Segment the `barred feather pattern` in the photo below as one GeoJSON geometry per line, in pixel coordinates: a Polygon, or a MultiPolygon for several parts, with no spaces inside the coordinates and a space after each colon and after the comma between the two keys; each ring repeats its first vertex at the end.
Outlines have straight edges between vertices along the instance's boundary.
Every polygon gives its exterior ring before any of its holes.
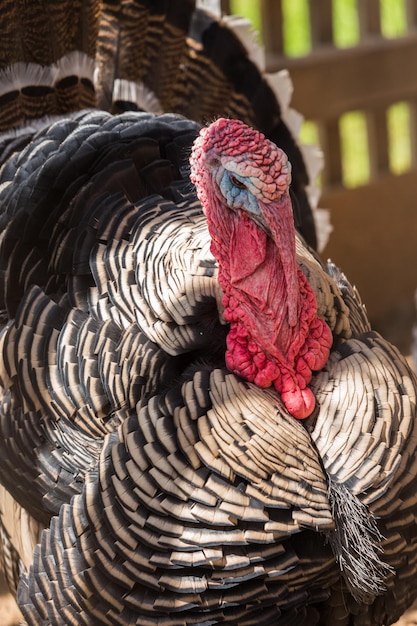
{"type": "Polygon", "coordinates": [[[100,4],[97,0],[65,0],[58,3],[52,2],[26,2],[19,0],[12,2],[7,1],[3,3],[0,18],[0,27],[2,34],[0,45],[1,68],[7,67],[19,62],[32,63],[45,67],[53,64],[69,52],[77,50],[93,58],[95,54],[99,20],[100,4]]]}
{"type": "Polygon", "coordinates": [[[118,427],[123,410],[150,396],[177,378],[199,350],[213,345],[217,333],[219,355],[223,350],[225,332],[217,311],[215,267],[201,213],[187,179],[181,176],[184,142],[193,140],[196,125],[175,116],[158,117],[140,113],[113,117],[108,114],[91,114],[50,129],[8,163],[3,175],[11,180],[2,187],[3,220],[7,222],[0,245],[3,309],[11,319],[0,332],[2,400],[0,414],[5,484],[13,491],[17,500],[45,524],[81,486],[86,472],[95,465],[103,436],[118,427]],[[166,265],[178,266],[166,301],[166,284],[155,294],[142,270],[157,271],[161,256],[151,258],[152,246],[146,259],[138,258],[138,237],[144,246],[153,237],[167,239],[166,265]],[[27,197],[21,178],[36,181],[27,197]],[[38,238],[20,237],[23,222],[28,233],[38,232],[38,238]],[[168,149],[172,161],[159,158],[168,149]],[[50,198],[59,198],[52,214],[50,198]],[[166,195],[145,196],[149,189],[166,195]],[[19,265],[19,282],[11,281],[19,265]],[[46,184],[51,192],[49,198],[42,193],[46,184]],[[81,455],[73,455],[75,441],[81,455]],[[88,166],[91,178],[83,174],[88,166]]]}
{"type": "Polygon", "coordinates": [[[55,2],[6,2],[2,8],[0,23],[2,35],[0,46],[0,133],[23,124],[47,115],[63,114],[84,108],[95,107],[96,101],[93,82],[95,53],[99,22],[100,3],[96,0],[55,2]]]}
{"type": "MultiPolygon", "coordinates": [[[[317,195],[312,191],[317,169],[311,162],[320,163],[320,158],[308,156],[300,147],[296,139],[299,127],[286,116],[288,97],[281,98],[280,90],[288,91],[285,81],[272,81],[250,57],[250,43],[242,42],[230,24],[196,7],[193,0],[181,3],[181,12],[175,2],[146,2],[139,0],[108,1],[99,3],[95,0],[74,3],[61,2],[51,10],[48,3],[38,2],[34,12],[24,9],[17,3],[10,12],[20,11],[26,19],[14,18],[21,29],[14,28],[5,45],[4,63],[0,68],[0,133],[21,132],[20,128],[36,123],[40,129],[49,124],[53,116],[66,115],[82,109],[100,108],[114,113],[133,109],[159,113],[176,112],[203,124],[220,115],[238,118],[260,129],[288,153],[294,166],[293,190],[297,199],[296,220],[301,233],[313,247],[317,247],[316,216],[317,195]],[[20,43],[27,39],[29,43],[27,48],[20,43]]],[[[4,12],[4,19],[9,24],[10,13],[4,12]]]]}
{"type": "Polygon", "coordinates": [[[218,623],[269,624],[274,620],[294,619],[305,625],[316,615],[309,603],[327,598],[326,586],[336,579],[332,554],[325,546],[317,562],[305,559],[314,542],[312,530],[297,534],[300,529],[332,526],[327,501],[327,487],[318,459],[311,449],[308,435],[300,424],[295,432],[289,417],[283,415],[276,397],[239,382],[235,376],[222,370],[204,371],[196,372],[189,382],[158,397],[124,420],[117,434],[108,437],[102,451],[100,475],[88,475],[84,492],[61,510],[43,539],[34,561],[35,575],[21,585],[20,602],[29,623],[73,623],[76,614],[85,624],[129,623],[139,615],[142,624],[218,623]],[[61,598],[51,607],[36,590],[54,584],[57,575],[61,598]],[[244,438],[239,450],[224,440],[227,432],[240,431],[244,438]],[[295,437],[303,452],[296,461],[287,438],[295,437]],[[50,553],[53,543],[57,548],[45,571],[41,553],[50,553]],[[26,610],[25,594],[40,599],[26,610]],[[258,448],[264,450],[264,463],[258,465],[258,448]],[[89,574],[76,581],[77,572],[89,570],[89,574]],[[223,410],[233,402],[235,411],[223,410]],[[277,435],[271,443],[270,428],[277,435]],[[305,479],[300,493],[300,475],[305,479]],[[291,542],[285,538],[295,533],[291,542]],[[118,598],[124,597],[123,608],[118,598]]]}
{"type": "Polygon", "coordinates": [[[17,594],[17,590],[20,579],[26,568],[24,566],[21,560],[18,552],[14,547],[10,537],[2,523],[0,526],[0,535],[1,541],[0,556],[1,570],[10,591],[15,595],[17,594]]]}
{"type": "Polygon", "coordinates": [[[211,623],[221,620],[285,624],[289,618],[310,625],[327,615],[328,624],[337,624],[341,584],[346,616],[353,612],[372,625],[396,613],[389,607],[394,594],[404,605],[412,596],[412,583],[405,575],[401,592],[395,588],[391,568],[400,573],[414,561],[414,543],[402,540],[402,514],[392,515],[399,488],[410,494],[407,506],[413,512],[413,471],[407,459],[415,458],[405,404],[416,383],[402,362],[382,340],[369,332],[369,323],[357,293],[334,265],[324,266],[299,237],[297,241],[297,261],[316,293],[319,312],[333,330],[336,349],[327,367],[312,380],[320,411],[303,427],[287,416],[276,394],[243,384],[223,368],[225,326],[221,319],[221,298],[204,218],[188,179],[186,156],[199,125],[170,114],[162,117],[132,112],[116,116],[100,113],[84,114],[51,127],[8,160],[1,193],[4,229],[0,248],[3,308],[11,318],[0,335],[4,366],[2,373],[1,454],[6,484],[20,505],[47,527],[27,578],[22,579],[19,596],[28,624],[66,624],[81,614],[86,623],[122,623],[136,615],[146,622],[183,623],[177,608],[190,593],[197,594],[183,606],[190,624],[206,619],[194,607],[207,603],[211,623]],[[353,577],[346,561],[358,535],[381,561],[371,596],[372,612],[358,600],[364,577],[353,577]],[[216,566],[221,580],[230,555],[210,557],[204,567],[199,553],[211,554],[212,528],[218,532],[217,546],[231,545],[236,559],[236,538],[246,531],[247,554],[230,573],[231,605],[240,605],[239,614],[223,606],[225,589],[216,597],[216,566]],[[335,490],[328,487],[336,483],[377,520],[378,534],[371,534],[353,514],[350,530],[344,517],[335,515],[335,490]],[[393,396],[384,401],[373,378],[361,404],[335,418],[348,401],[345,388],[356,392],[372,361],[383,382],[391,371],[393,396]],[[128,557],[125,548],[116,559],[113,543],[127,525],[141,524],[144,511],[150,517],[128,557]],[[172,548],[174,556],[153,556],[153,581],[141,555],[148,543],[172,548]],[[275,564],[283,549],[296,552],[299,565],[275,564]],[[393,433],[381,457],[380,423],[393,433]],[[189,539],[184,543],[185,528],[194,533],[198,556],[191,557],[189,539]],[[95,593],[109,590],[103,610],[95,608],[95,593]],[[325,542],[334,533],[345,536],[343,560],[337,542],[325,542]],[[110,516],[104,528],[115,528],[106,536],[98,513],[104,506],[110,516]],[[193,497],[185,483],[188,468],[193,468],[193,497]],[[122,608],[118,600],[128,589],[135,595],[122,608]],[[376,397],[389,407],[380,422],[376,397]],[[148,534],[165,527],[167,534],[162,542],[148,534]],[[339,447],[352,441],[352,450],[340,457],[339,447]],[[362,468],[365,441],[373,442],[362,468]],[[262,603],[262,617],[251,601],[256,596],[262,603]],[[69,558],[70,538],[80,534],[69,558]],[[148,594],[158,585],[162,600],[148,594]],[[315,475],[321,488],[306,486],[315,475]],[[203,497],[201,477],[211,486],[203,497]],[[408,391],[398,405],[398,388],[408,391]],[[248,495],[241,502],[242,479],[248,495]],[[274,489],[285,502],[274,503],[274,489]],[[213,501],[213,484],[222,485],[213,501]],[[211,360],[202,371],[199,358],[211,360]],[[163,508],[157,493],[166,493],[163,508]],[[279,462],[273,478],[267,473],[279,462]],[[312,590],[306,605],[305,587],[312,590]],[[133,513],[130,504],[140,494],[133,513]]]}
{"type": "Polygon", "coordinates": [[[331,355],[328,364],[314,379],[312,384],[321,407],[314,428],[311,433],[329,479],[329,497],[336,526],[328,535],[342,570],[349,572],[345,579],[351,595],[344,609],[337,609],[348,624],[351,614],[358,614],[357,624],[382,624],[394,622],[401,614],[400,606],[408,606],[409,602],[403,594],[411,590],[395,583],[402,570],[405,576],[415,567],[416,560],[413,554],[416,544],[414,524],[415,495],[413,486],[417,467],[415,448],[417,441],[417,424],[415,418],[417,391],[415,375],[398,350],[372,330],[342,343],[331,355]],[[376,595],[381,594],[381,602],[374,601],[371,609],[364,609],[376,595]],[[406,541],[401,527],[404,521],[408,527],[406,541]],[[326,419],[329,414],[335,417],[331,420],[326,419]]]}
{"type": "Polygon", "coordinates": [[[358,293],[333,263],[322,264],[314,252],[316,237],[311,198],[311,173],[288,120],[288,81],[266,76],[238,35],[231,22],[194,8],[194,3],[155,2],[106,0],[102,3],[63,2],[43,12],[31,4],[21,21],[7,17],[23,10],[21,3],[4,4],[5,65],[1,75],[0,117],[5,131],[0,138],[0,351],[0,470],[4,498],[0,525],[3,564],[29,626],[76,624],[187,624],[375,626],[392,623],[414,598],[417,564],[416,499],[416,378],[398,352],[372,330],[358,293]],[[317,412],[302,424],[289,417],[276,393],[246,383],[224,368],[226,326],[222,317],[222,298],[204,217],[189,180],[188,155],[200,124],[220,115],[238,117],[261,130],[287,152],[292,164],[298,263],[315,292],[319,314],[332,329],[334,341],[330,360],[311,385],[317,399],[317,412]],[[22,526],[36,531],[16,539],[7,511],[21,511],[22,526]],[[56,37],[38,39],[57,21],[56,37]],[[96,91],[104,111],[79,109],[95,108],[96,91]],[[16,35],[21,26],[29,32],[26,39],[16,35]],[[39,48],[35,57],[23,46],[39,48]]]}
{"type": "MultiPolygon", "coordinates": [[[[415,527],[405,520],[414,507],[415,474],[413,470],[415,438],[398,439],[399,430],[407,431],[407,414],[391,435],[398,442],[400,455],[391,453],[392,442],[386,441],[386,459],[379,454],[357,457],[366,470],[331,452],[340,436],[337,423],[329,423],[335,437],[319,440],[330,412],[323,403],[312,436],[316,449],[304,427],[287,416],[276,394],[253,387],[225,370],[207,369],[196,370],[183,384],[138,406],[136,412],[127,412],[117,432],[106,437],[97,470],[87,475],[84,490],[64,507],[44,534],[28,578],[23,577],[18,599],[29,624],[65,624],[81,618],[85,624],[128,623],[138,617],[143,624],[259,623],[344,624],[381,624],[393,621],[412,596],[413,580],[409,568],[415,564],[415,527]],[[366,569],[350,570],[358,544],[367,545],[368,553],[357,552],[366,569]],[[371,495],[379,480],[388,500],[380,505],[371,495]],[[369,486],[364,493],[352,482],[363,479],[369,486]],[[399,496],[406,507],[392,511],[399,496]],[[405,458],[396,468],[391,467],[392,459],[405,458]],[[342,498],[349,514],[340,516],[342,498]],[[48,601],[53,589],[59,589],[52,604],[48,601]],[[404,521],[408,528],[406,542],[402,535],[404,521]],[[369,525],[360,518],[369,510],[369,525]],[[349,471],[349,481],[341,477],[349,471]],[[340,546],[333,538],[342,537],[340,546]],[[387,469],[387,479],[380,472],[387,469]]],[[[329,364],[329,380],[337,381],[329,364]]],[[[370,438],[358,428],[358,437],[370,438]]],[[[404,385],[408,373],[403,369],[404,385]]],[[[375,428],[379,418],[374,414],[375,428]]]]}

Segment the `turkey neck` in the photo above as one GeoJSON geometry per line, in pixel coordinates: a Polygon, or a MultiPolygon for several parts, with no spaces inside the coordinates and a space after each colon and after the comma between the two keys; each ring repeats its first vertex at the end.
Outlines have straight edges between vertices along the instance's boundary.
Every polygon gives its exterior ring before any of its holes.
{"type": "Polygon", "coordinates": [[[317,318],[317,304],[314,292],[296,263],[294,222],[289,190],[291,168],[284,153],[262,135],[237,121],[231,122],[230,129],[221,118],[202,131],[195,143],[191,157],[191,178],[195,185],[206,216],[211,240],[211,250],[219,265],[218,280],[223,292],[224,318],[231,324],[227,338],[226,363],[228,368],[261,387],[275,386],[288,410],[294,417],[305,418],[314,411],[315,399],[307,385],[311,380],[313,370],[321,369],[326,363],[332,342],[331,332],[323,320],[317,318]]]}
{"type": "Polygon", "coordinates": [[[225,319],[230,322],[232,328],[239,328],[239,336],[248,335],[268,355],[291,368],[308,334],[309,324],[318,311],[314,293],[296,264],[295,243],[295,232],[289,196],[286,192],[277,203],[262,205],[262,211],[267,223],[269,234],[243,211],[234,211],[224,207],[214,194],[209,198],[210,206],[206,212],[211,241],[211,250],[219,265],[218,280],[224,294],[223,301],[225,319]]]}

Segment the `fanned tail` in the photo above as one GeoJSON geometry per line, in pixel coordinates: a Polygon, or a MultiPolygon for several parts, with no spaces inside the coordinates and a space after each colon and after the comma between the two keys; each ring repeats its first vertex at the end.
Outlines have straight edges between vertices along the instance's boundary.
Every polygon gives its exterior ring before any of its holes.
{"type": "MultiPolygon", "coordinates": [[[[219,18],[212,5],[210,12],[195,7],[195,3],[188,0],[181,4],[181,12],[173,2],[160,1],[151,3],[125,0],[120,4],[108,0],[104,5],[99,39],[97,87],[100,106],[117,113],[125,110],[136,109],[159,113],[168,111],[178,113],[204,124],[220,116],[240,119],[247,124],[260,130],[286,152],[292,164],[292,189],[294,200],[296,225],[308,243],[314,248],[318,246],[316,210],[318,195],[314,182],[323,162],[319,151],[312,155],[298,145],[297,137],[302,117],[288,107],[292,89],[291,82],[286,74],[266,75],[263,65],[263,52],[250,35],[250,22],[236,16],[219,18]]],[[[320,249],[324,247],[330,229],[326,223],[324,238],[320,239],[320,249]]]]}
{"type": "Polygon", "coordinates": [[[95,52],[99,19],[99,0],[67,0],[60,2],[3,2],[0,14],[0,30],[2,34],[0,45],[0,133],[45,116],[53,116],[95,106],[95,94],[93,85],[95,52]]]}
{"type": "Polygon", "coordinates": [[[179,9],[178,4],[164,0],[145,1],[129,0],[116,1],[108,0],[103,2],[97,56],[97,84],[99,105],[104,109],[119,112],[126,108],[137,108],[153,112],[172,111],[172,92],[181,71],[181,65],[187,58],[187,37],[189,25],[195,4],[194,0],[183,0],[179,9]],[[146,101],[143,94],[149,94],[152,100],[146,101]]]}
{"type": "MultiPolygon", "coordinates": [[[[317,191],[314,184],[321,162],[320,154],[308,154],[298,143],[297,137],[302,117],[289,108],[292,87],[287,74],[269,75],[265,72],[262,50],[251,35],[249,21],[235,17],[220,17],[219,2],[184,0],[179,3],[172,0],[68,0],[57,3],[45,0],[31,3],[4,2],[0,21],[3,35],[0,45],[0,131],[6,139],[22,126],[29,132],[71,112],[98,107],[116,114],[130,109],[155,113],[174,112],[204,124],[220,116],[239,119],[260,130],[286,152],[292,164],[292,190],[296,227],[313,249],[322,248],[326,240],[317,236],[317,191]]],[[[329,233],[327,224],[320,232],[329,233]]]]}

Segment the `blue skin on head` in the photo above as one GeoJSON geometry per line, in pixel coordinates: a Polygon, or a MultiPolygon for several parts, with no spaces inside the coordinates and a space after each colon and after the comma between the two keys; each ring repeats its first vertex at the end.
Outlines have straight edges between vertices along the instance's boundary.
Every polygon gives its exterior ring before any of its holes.
{"type": "Polygon", "coordinates": [[[222,169],[220,175],[218,182],[220,190],[227,203],[230,208],[242,208],[253,215],[261,217],[262,213],[257,199],[248,187],[253,186],[250,177],[245,177],[235,173],[232,173],[226,169],[222,169]]]}

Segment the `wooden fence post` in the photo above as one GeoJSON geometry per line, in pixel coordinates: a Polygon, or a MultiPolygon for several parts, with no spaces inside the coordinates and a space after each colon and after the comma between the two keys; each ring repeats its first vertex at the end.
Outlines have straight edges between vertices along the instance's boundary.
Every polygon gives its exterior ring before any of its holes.
{"type": "Polygon", "coordinates": [[[314,49],[323,45],[333,45],[333,21],[332,0],[315,0],[309,3],[310,17],[311,31],[312,45],[314,49]]]}
{"type": "Polygon", "coordinates": [[[371,35],[381,35],[380,5],[379,0],[360,0],[357,4],[361,39],[365,39],[371,35]]]}
{"type": "Polygon", "coordinates": [[[283,30],[282,7],[282,0],[261,0],[260,4],[261,8],[263,45],[264,45],[266,52],[278,55],[283,55],[283,30]]]}

